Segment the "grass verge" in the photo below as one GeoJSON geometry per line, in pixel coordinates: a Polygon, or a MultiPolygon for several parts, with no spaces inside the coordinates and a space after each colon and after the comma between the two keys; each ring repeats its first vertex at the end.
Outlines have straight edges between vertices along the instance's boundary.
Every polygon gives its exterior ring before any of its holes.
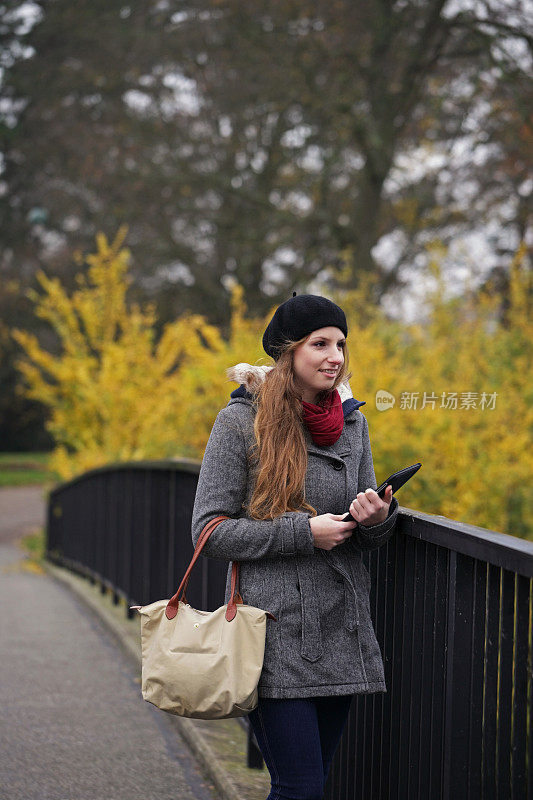
{"type": "Polygon", "coordinates": [[[48,469],[47,464],[49,456],[49,452],[33,452],[27,453],[19,452],[15,453],[5,452],[0,454],[0,487],[52,484],[58,482],[59,478],[55,473],[48,469]]]}
{"type": "Polygon", "coordinates": [[[40,528],[21,538],[20,543],[23,548],[26,552],[29,558],[39,563],[43,562],[45,551],[45,533],[44,528],[40,528]]]}

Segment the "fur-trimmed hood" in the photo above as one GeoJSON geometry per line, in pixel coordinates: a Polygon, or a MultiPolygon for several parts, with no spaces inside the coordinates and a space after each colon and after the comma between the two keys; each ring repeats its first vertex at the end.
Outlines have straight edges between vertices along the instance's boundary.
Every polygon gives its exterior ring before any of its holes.
{"type": "MultiPolygon", "coordinates": [[[[260,387],[265,377],[266,373],[272,369],[272,366],[257,366],[245,362],[241,362],[227,370],[226,375],[232,380],[240,384],[238,388],[232,391],[230,403],[241,398],[250,402],[253,395],[260,387]]],[[[367,402],[354,399],[348,380],[345,381],[337,387],[342,402],[344,417],[367,402]]]]}

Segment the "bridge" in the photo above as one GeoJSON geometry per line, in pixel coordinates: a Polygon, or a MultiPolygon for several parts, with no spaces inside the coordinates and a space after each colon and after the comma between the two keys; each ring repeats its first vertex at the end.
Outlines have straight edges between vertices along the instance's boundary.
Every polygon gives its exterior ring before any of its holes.
{"type": "MultiPolygon", "coordinates": [[[[533,572],[533,543],[402,507],[396,533],[384,547],[363,555],[372,578],[371,611],[384,662],[388,693],[356,697],[329,777],[325,795],[328,800],[382,799],[437,800],[504,797],[516,800],[533,796],[532,666],[533,572]]],[[[79,595],[108,595],[121,627],[137,624],[127,607],[171,596],[191,559],[190,521],[199,465],[191,461],[170,460],[110,465],[87,473],[52,490],[47,507],[47,557],[66,583],[77,582],[79,595]]],[[[213,744],[218,735],[207,727],[233,723],[225,732],[231,742],[238,720],[208,722],[204,731],[189,732],[189,748],[177,754],[183,792],[176,794],[173,770],[169,768],[174,795],[158,791],[157,797],[208,797],[236,788],[238,796],[260,800],[267,795],[266,771],[247,767],[259,764],[251,735],[243,740],[241,773],[224,776],[224,733],[209,752],[218,764],[210,775],[195,736],[213,744]],[[200,763],[207,780],[192,771],[200,763]],[[196,759],[187,762],[191,747],[196,759]]],[[[49,589],[42,595],[18,589],[17,622],[8,621],[13,638],[27,616],[32,636],[37,636],[36,607],[48,619],[42,653],[58,648],[61,664],[73,657],[77,685],[88,662],[95,674],[96,639],[80,621],[88,612],[49,577],[49,589]],[[54,606],[46,592],[57,599],[59,593],[73,611],[64,611],[69,637],[61,639],[63,626],[54,621],[54,606]],[[79,627],[90,646],[72,647],[79,627]]],[[[138,672],[123,668],[117,696],[122,698],[127,682],[134,695],[120,703],[120,715],[110,698],[111,717],[102,712],[102,730],[107,732],[110,719],[123,721],[123,704],[128,702],[128,714],[145,704],[131,737],[137,756],[128,765],[142,766],[150,759],[137,748],[152,724],[165,725],[167,716],[140,700],[138,672]]],[[[202,559],[200,573],[188,592],[188,601],[198,607],[211,611],[223,602],[226,565],[213,559],[202,559]]],[[[188,732],[174,729],[170,742],[182,742],[188,732]]],[[[159,780],[167,770],[166,762],[160,762],[159,780]]],[[[24,798],[61,796],[24,794],[24,798]]],[[[30,734],[29,750],[38,745],[30,734]]],[[[25,681],[21,681],[18,691],[23,694],[25,681]]],[[[124,793],[124,797],[151,796],[124,793]]],[[[78,797],[95,797],[80,791],[78,797]]]]}

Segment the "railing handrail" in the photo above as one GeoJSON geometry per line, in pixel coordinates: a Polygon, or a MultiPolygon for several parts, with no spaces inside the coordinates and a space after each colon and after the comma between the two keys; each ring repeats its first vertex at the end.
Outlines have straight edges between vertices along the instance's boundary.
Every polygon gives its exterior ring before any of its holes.
{"type": "Polygon", "coordinates": [[[87,470],[82,473],[71,478],[52,487],[49,492],[49,496],[52,497],[57,493],[87,478],[95,475],[122,469],[171,469],[180,470],[194,474],[199,474],[201,462],[196,459],[191,459],[184,457],[153,460],[148,459],[129,461],[112,462],[87,470]]]}
{"type": "Polygon", "coordinates": [[[441,515],[433,515],[408,508],[400,506],[399,511],[405,521],[402,527],[402,533],[413,536],[423,541],[445,547],[450,550],[499,566],[530,578],[533,577],[533,542],[514,536],[450,519],[441,515]],[[423,526],[409,524],[409,518],[430,524],[423,526]]]}

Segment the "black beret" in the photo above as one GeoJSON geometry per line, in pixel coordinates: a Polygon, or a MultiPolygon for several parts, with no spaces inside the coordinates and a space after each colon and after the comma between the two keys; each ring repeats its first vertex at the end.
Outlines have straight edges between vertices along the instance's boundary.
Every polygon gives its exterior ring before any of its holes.
{"type": "Polygon", "coordinates": [[[283,344],[285,339],[298,340],[318,329],[324,327],[333,326],[337,327],[347,336],[347,324],[344,311],[337,305],[323,296],[303,294],[294,296],[280,305],[275,312],[263,335],[263,347],[266,353],[276,360],[280,354],[280,348],[283,344]]]}

